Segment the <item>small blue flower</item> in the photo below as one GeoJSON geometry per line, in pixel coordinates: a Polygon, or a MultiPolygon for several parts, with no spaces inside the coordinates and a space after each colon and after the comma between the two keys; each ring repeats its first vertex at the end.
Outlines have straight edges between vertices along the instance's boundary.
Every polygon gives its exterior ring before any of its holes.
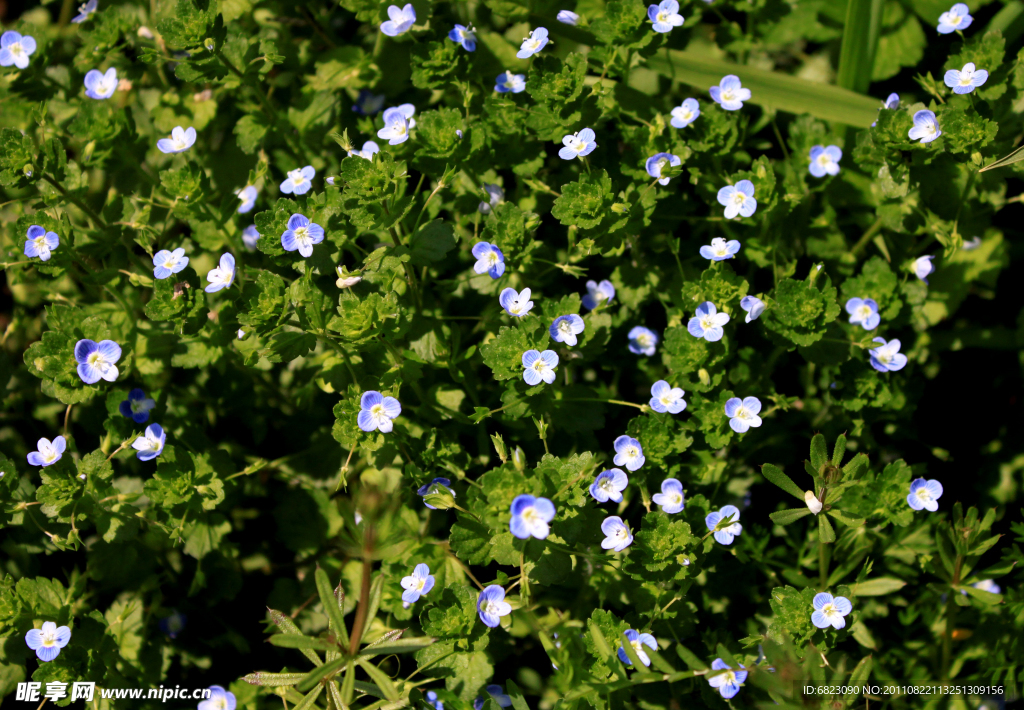
{"type": "Polygon", "coordinates": [[[492,279],[498,279],[505,273],[505,259],[501,250],[495,245],[485,242],[477,242],[472,249],[472,254],[477,260],[474,266],[474,271],[478,274],[488,273],[492,279]]]}
{"type": "Polygon", "coordinates": [[[86,21],[92,14],[96,12],[98,5],[98,0],[89,0],[84,4],[79,7],[79,14],[74,17],[70,22],[77,24],[86,21]]]}
{"type": "Polygon", "coordinates": [[[513,74],[510,70],[498,75],[496,79],[495,91],[502,93],[520,93],[525,90],[526,83],[524,74],[513,74]]]}
{"type": "Polygon", "coordinates": [[[495,184],[485,183],[482,190],[488,195],[488,202],[481,201],[478,205],[478,211],[483,214],[488,215],[492,210],[496,206],[504,199],[504,192],[500,186],[495,184]]]}
{"type": "Polygon", "coordinates": [[[139,424],[146,422],[149,418],[150,412],[156,405],[155,401],[151,398],[147,398],[143,390],[138,388],[134,388],[128,393],[128,398],[120,403],[119,408],[119,413],[139,424]]]}
{"type": "Polygon", "coordinates": [[[917,277],[918,278],[927,284],[928,283],[927,276],[936,269],[932,263],[934,256],[926,255],[915,260],[912,266],[912,269],[917,277]]]}
{"type": "Polygon", "coordinates": [[[360,404],[361,410],[357,416],[357,424],[362,431],[367,432],[378,430],[383,433],[390,433],[393,428],[393,420],[399,416],[402,410],[400,403],[396,398],[389,396],[383,396],[379,391],[366,391],[361,395],[360,404]]]}
{"type": "Polygon", "coordinates": [[[586,286],[588,293],[582,297],[582,303],[583,307],[589,310],[593,310],[602,305],[608,304],[615,298],[616,290],[613,284],[608,280],[603,280],[599,283],[592,280],[588,280],[586,286]]]}
{"type": "Polygon", "coordinates": [[[843,154],[841,149],[834,145],[826,147],[820,145],[816,145],[810,149],[809,157],[810,161],[809,170],[812,176],[819,178],[823,177],[827,174],[833,176],[837,175],[840,171],[839,161],[841,160],[843,154]]]}
{"type": "Polygon", "coordinates": [[[405,591],[402,593],[402,601],[411,604],[417,602],[421,596],[428,594],[434,586],[435,582],[435,577],[430,574],[430,570],[428,565],[421,563],[416,565],[411,575],[404,577],[401,581],[401,585],[405,591]]]}
{"type": "Polygon", "coordinates": [[[973,18],[969,13],[969,9],[967,5],[963,3],[957,3],[952,6],[950,10],[941,14],[937,27],[938,34],[949,34],[958,30],[964,30],[972,24],[973,18]]]}
{"type": "Polygon", "coordinates": [[[159,251],[153,256],[154,274],[154,278],[161,280],[167,278],[173,274],[180,273],[188,264],[190,260],[185,254],[183,248],[178,248],[172,251],[164,250],[159,251]]]}
{"type": "Polygon", "coordinates": [[[165,138],[157,140],[157,148],[162,152],[166,154],[177,154],[189,149],[196,141],[197,134],[194,127],[190,127],[186,130],[179,126],[172,128],[171,138],[165,138]]]}
{"type": "Polygon", "coordinates": [[[725,313],[719,313],[715,305],[709,301],[700,304],[695,311],[695,316],[688,321],[687,330],[693,337],[703,338],[709,342],[715,342],[721,340],[724,335],[724,325],[730,321],[730,316],[725,313]]]}
{"type": "Polygon", "coordinates": [[[628,477],[620,468],[613,468],[600,473],[589,487],[589,491],[594,499],[601,503],[609,501],[619,503],[623,501],[622,491],[628,486],[628,477]]]}
{"type": "Polygon", "coordinates": [[[654,332],[643,326],[635,326],[629,332],[627,336],[629,343],[629,350],[635,354],[641,354],[647,356],[652,356],[655,352],[656,346],[659,341],[659,336],[654,332]]]}
{"type": "Polygon", "coordinates": [[[899,95],[895,93],[891,93],[887,98],[884,104],[884,109],[894,110],[898,109],[900,104],[900,99],[899,95]]]}
{"type": "Polygon", "coordinates": [[[713,533],[714,538],[723,545],[730,545],[742,531],[742,526],[738,521],[741,513],[736,506],[726,505],[718,511],[710,512],[704,520],[708,531],[713,533]],[[732,522],[724,523],[727,519],[732,522]]]}
{"type": "MultiPolygon", "coordinates": [[[[453,498],[456,497],[456,493],[450,489],[451,483],[449,479],[444,477],[436,477],[426,484],[417,489],[417,494],[422,497],[432,494],[444,492],[450,492],[453,498]]],[[[436,507],[424,502],[425,507],[432,510],[436,510],[436,507]]]]}
{"type": "Polygon", "coordinates": [[[58,627],[53,621],[47,621],[42,624],[42,629],[31,629],[26,633],[25,642],[30,649],[36,652],[37,657],[44,662],[49,662],[54,660],[71,639],[71,629],[67,626],[58,627]]]}
{"type": "MultiPolygon", "coordinates": [[[[510,707],[512,703],[511,697],[504,693],[503,688],[499,685],[495,684],[491,684],[485,687],[486,692],[501,708],[510,707]]],[[[485,698],[481,697],[477,697],[473,702],[474,710],[482,710],[485,703],[485,698]]]]}
{"type": "Polygon", "coordinates": [[[577,335],[583,332],[585,327],[583,319],[578,314],[570,314],[557,317],[553,322],[549,328],[549,334],[555,342],[561,342],[571,347],[577,344],[577,335]]]}
{"type": "Polygon", "coordinates": [[[548,498],[539,498],[525,493],[516,497],[511,505],[510,532],[519,539],[526,539],[533,537],[544,540],[550,532],[549,522],[555,517],[556,511],[554,504],[548,498]]]}
{"type": "Polygon", "coordinates": [[[899,352],[901,344],[897,338],[887,342],[883,337],[875,337],[872,342],[880,343],[880,346],[869,351],[871,365],[877,370],[881,372],[896,371],[903,369],[906,365],[908,361],[907,356],[899,352]]]}
{"type": "Polygon", "coordinates": [[[921,478],[917,478],[911,483],[907,500],[910,507],[916,511],[924,509],[935,513],[938,509],[938,505],[937,500],[943,495],[943,488],[940,482],[934,479],[928,480],[921,478]]]}
{"type": "Polygon", "coordinates": [[[549,41],[548,30],[542,26],[530,32],[529,37],[523,39],[521,46],[516,56],[521,59],[525,59],[534,55],[543,49],[549,41]]]}
{"type": "Polygon", "coordinates": [[[19,69],[24,69],[28,67],[30,55],[34,53],[37,47],[35,39],[30,36],[24,36],[15,31],[11,30],[0,35],[0,66],[4,67],[13,65],[19,69]]]}
{"type": "Polygon", "coordinates": [[[974,588],[994,594],[998,594],[1001,592],[1001,588],[990,579],[981,580],[971,585],[974,588]]]}
{"type": "Polygon", "coordinates": [[[257,247],[257,243],[261,235],[257,230],[256,225],[252,224],[245,228],[242,233],[242,238],[243,244],[248,251],[255,251],[257,247]]]}
{"type": "Polygon", "coordinates": [[[146,428],[144,434],[135,439],[131,447],[137,451],[137,458],[142,461],[148,461],[153,459],[160,455],[164,449],[166,440],[166,433],[159,424],[153,423],[146,428]]]}
{"type": "Polygon", "coordinates": [[[619,516],[609,516],[601,523],[601,530],[606,536],[601,545],[603,549],[620,552],[627,548],[633,541],[634,537],[628,527],[619,516]]]}
{"type": "Polygon", "coordinates": [[[854,297],[848,300],[845,306],[846,312],[850,315],[849,322],[852,324],[859,324],[866,330],[872,330],[878,327],[881,319],[878,310],[878,304],[872,299],[863,299],[854,297]]]}
{"type": "Polygon", "coordinates": [[[436,710],[444,710],[444,706],[442,701],[438,697],[436,692],[431,690],[425,693],[426,702],[432,707],[436,710]]]}
{"type": "Polygon", "coordinates": [[[645,462],[645,458],[641,444],[637,439],[625,435],[616,438],[612,446],[616,452],[613,460],[616,466],[624,466],[631,472],[639,469],[645,462]]]}
{"type": "Polygon", "coordinates": [[[236,192],[236,196],[240,199],[241,203],[237,210],[238,214],[245,214],[249,212],[254,208],[255,202],[258,196],[258,191],[256,186],[248,185],[236,192]]]}
{"type": "Polygon", "coordinates": [[[59,237],[55,232],[49,231],[38,225],[31,225],[26,232],[27,240],[24,246],[24,255],[30,258],[34,258],[38,257],[43,262],[48,261],[51,257],[51,252],[57,248],[60,242],[59,237]]]}
{"type": "Polygon", "coordinates": [[[923,144],[931,142],[938,138],[942,133],[939,127],[936,116],[931,110],[920,110],[915,113],[913,117],[913,127],[908,131],[908,135],[911,140],[919,140],[923,144]]]}
{"type": "Polygon", "coordinates": [[[55,463],[61,459],[62,455],[66,449],[66,439],[62,436],[58,436],[52,441],[41,437],[37,442],[37,451],[30,452],[27,456],[28,463],[33,466],[47,467],[55,463]]]}
{"type": "Polygon", "coordinates": [[[663,481],[661,485],[661,492],[653,495],[652,500],[655,504],[661,506],[663,512],[667,514],[675,514],[681,512],[684,508],[684,494],[681,482],[674,478],[668,478],[663,481]]]}
{"type": "Polygon", "coordinates": [[[754,296],[748,296],[742,298],[740,302],[741,309],[747,312],[744,322],[749,323],[758,318],[766,310],[766,304],[760,299],[754,296]]]}
{"type": "Polygon", "coordinates": [[[748,675],[748,671],[744,670],[732,670],[721,658],[717,658],[712,664],[712,670],[719,671],[724,670],[728,672],[713,675],[707,678],[710,686],[718,689],[723,699],[730,699],[738,693],[741,685],[746,679],[748,675]]]}
{"type": "Polygon", "coordinates": [[[651,390],[651,397],[649,405],[655,412],[676,414],[686,410],[687,403],[682,399],[685,393],[683,389],[679,388],[672,388],[670,384],[664,380],[659,380],[652,385],[651,390]]]}
{"type": "Polygon", "coordinates": [[[533,301],[529,300],[531,295],[531,289],[525,287],[521,292],[517,292],[512,288],[506,288],[499,294],[499,303],[508,314],[517,317],[523,317],[527,315],[534,305],[533,301]]]}
{"type": "Polygon", "coordinates": [[[728,75],[723,78],[718,86],[713,86],[709,90],[712,99],[721,106],[724,110],[740,110],[743,106],[743,102],[751,99],[751,90],[742,87],[740,79],[734,75],[728,75]]]}
{"type": "Polygon", "coordinates": [[[705,245],[700,248],[700,255],[704,258],[713,261],[721,261],[733,258],[742,246],[738,240],[729,240],[728,242],[723,238],[717,237],[712,239],[711,245],[705,245]]]}
{"type": "Polygon", "coordinates": [[[558,156],[564,160],[570,160],[578,157],[581,158],[590,154],[597,146],[595,132],[589,128],[584,129],[571,135],[565,135],[562,140],[563,146],[559,151],[558,156]]]}
{"type": "Polygon", "coordinates": [[[722,187],[717,194],[717,199],[720,204],[725,207],[724,213],[725,219],[732,219],[739,215],[743,217],[750,217],[756,212],[757,202],[754,196],[755,189],[753,183],[749,180],[744,179],[735,184],[722,187]]]}
{"type": "Polygon", "coordinates": [[[382,110],[386,97],[384,94],[375,94],[371,91],[367,89],[361,89],[359,94],[355,102],[352,107],[352,111],[364,115],[374,115],[382,110]]]}
{"type": "Polygon", "coordinates": [[[354,157],[359,157],[372,162],[374,154],[379,153],[380,149],[377,143],[373,141],[365,141],[361,150],[349,150],[347,155],[354,157]]]}
{"type": "Polygon", "coordinates": [[[650,5],[648,8],[648,18],[653,24],[652,28],[655,32],[662,33],[667,33],[676,27],[682,26],[684,22],[684,18],[678,13],[679,7],[677,0],[663,0],[657,5],[650,5]]]}
{"type": "Polygon", "coordinates": [[[197,710],[236,710],[237,702],[235,695],[217,684],[209,688],[210,692],[210,697],[200,702],[197,707],[197,710]]]}
{"type": "Polygon", "coordinates": [[[455,24],[453,29],[448,34],[448,39],[459,44],[468,52],[474,52],[476,48],[476,36],[472,27],[466,27],[460,24],[455,24]]]}
{"type": "Polygon", "coordinates": [[[576,26],[579,20],[579,16],[577,13],[567,10],[560,10],[556,16],[557,21],[562,22],[560,23],[576,26]]]}
{"type": "Polygon", "coordinates": [[[694,122],[700,115],[700,111],[699,102],[693,98],[688,98],[683,101],[681,105],[672,109],[671,116],[670,125],[676,128],[683,128],[694,122]]]}
{"type": "Polygon", "coordinates": [[[90,339],[82,339],[77,342],[74,351],[74,356],[78,364],[77,371],[80,378],[87,384],[93,384],[102,379],[108,382],[114,382],[120,374],[116,365],[122,354],[122,349],[117,343],[111,340],[103,340],[98,343],[90,339]]]}
{"type": "Polygon", "coordinates": [[[207,293],[214,293],[231,286],[234,280],[236,269],[235,259],[231,253],[225,253],[220,258],[219,265],[207,273],[207,277],[208,285],[203,289],[207,293]]]}
{"type": "Polygon", "coordinates": [[[179,611],[175,610],[168,616],[160,619],[159,624],[160,629],[169,637],[172,639],[176,638],[181,631],[185,628],[187,621],[187,616],[179,611]]]}
{"type": "Polygon", "coordinates": [[[846,624],[845,618],[852,610],[852,603],[845,597],[834,597],[830,594],[822,592],[815,595],[812,601],[813,612],[811,618],[813,625],[820,629],[826,629],[830,626],[836,629],[843,629],[846,624]]]}
{"type": "Polygon", "coordinates": [[[278,186],[282,194],[289,194],[302,195],[308,193],[312,186],[311,181],[316,176],[316,170],[310,164],[302,168],[298,168],[287,172],[287,178],[278,186]]]}
{"type": "Polygon", "coordinates": [[[752,427],[761,427],[762,421],[758,415],[762,406],[760,400],[755,397],[747,397],[743,399],[734,396],[728,400],[724,406],[725,415],[730,418],[730,427],[737,433],[745,433],[752,427]]]}
{"type": "Polygon", "coordinates": [[[400,35],[407,31],[412,27],[416,20],[416,13],[412,4],[406,4],[403,8],[393,5],[389,6],[387,11],[390,19],[384,22],[380,26],[381,32],[386,35],[392,37],[400,35]]]}
{"type": "Polygon", "coordinates": [[[555,369],[559,362],[558,354],[551,350],[539,351],[532,349],[524,352],[522,356],[522,363],[524,368],[523,379],[529,386],[536,386],[542,381],[548,384],[552,384],[556,377],[555,369]]]}
{"type": "Polygon", "coordinates": [[[504,589],[498,585],[490,585],[480,592],[477,605],[479,618],[486,626],[494,628],[500,625],[500,617],[509,615],[512,610],[511,605],[504,601],[505,593],[504,589]]]}
{"type": "MultiPolygon", "coordinates": [[[[662,172],[666,166],[680,166],[681,160],[678,156],[668,153],[662,152],[654,155],[647,159],[644,167],[650,176],[657,179],[659,184],[666,185],[669,183],[671,178],[667,177],[662,177],[662,172]]],[[[667,2],[671,0],[664,0],[667,2]]]]}
{"type": "Polygon", "coordinates": [[[325,234],[323,227],[312,222],[302,214],[292,214],[288,221],[286,231],[282,233],[281,239],[282,247],[287,251],[298,251],[303,258],[309,258],[312,254],[313,246],[322,242],[325,234]]]}
{"type": "Polygon", "coordinates": [[[89,71],[84,78],[84,85],[86,88],[86,96],[93,99],[102,100],[110,98],[115,92],[118,86],[118,80],[116,68],[111,67],[104,73],[94,69],[89,71]]]}
{"type": "MultiPolygon", "coordinates": [[[[648,668],[651,662],[649,656],[643,649],[644,645],[657,652],[658,646],[654,637],[648,633],[640,633],[632,629],[628,629],[624,633],[639,659],[648,668]]],[[[620,645],[617,652],[619,659],[628,666],[632,666],[632,662],[625,651],[624,647],[620,645]]],[[[664,0],[663,5],[668,1],[675,2],[673,0],[664,0]]]]}

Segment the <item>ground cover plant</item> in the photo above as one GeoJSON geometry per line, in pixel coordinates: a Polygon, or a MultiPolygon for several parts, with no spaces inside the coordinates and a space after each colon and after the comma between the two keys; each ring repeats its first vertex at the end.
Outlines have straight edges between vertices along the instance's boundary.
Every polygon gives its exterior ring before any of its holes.
{"type": "Polygon", "coordinates": [[[639,0],[288,3],[275,0],[92,1],[0,6],[0,238],[4,284],[0,324],[0,697],[14,703],[18,683],[35,682],[62,708],[73,701],[53,688],[86,680],[101,688],[217,687],[199,710],[397,708],[670,708],[1013,707],[1024,680],[1021,383],[1024,301],[1020,287],[1024,3],[933,0],[665,0],[649,7],[639,0]]]}

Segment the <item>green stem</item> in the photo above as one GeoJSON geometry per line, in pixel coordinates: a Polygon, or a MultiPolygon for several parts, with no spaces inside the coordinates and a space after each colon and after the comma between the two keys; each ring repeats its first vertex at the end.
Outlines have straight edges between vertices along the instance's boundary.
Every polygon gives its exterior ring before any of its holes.
{"type": "Polygon", "coordinates": [[[819,541],[819,590],[824,592],[827,588],[828,581],[829,553],[826,544],[819,541]]]}
{"type": "Polygon", "coordinates": [[[642,411],[646,411],[649,409],[649,405],[634,403],[620,400],[597,398],[566,398],[558,400],[564,402],[600,402],[620,405],[634,407],[642,411]]]}
{"type": "Polygon", "coordinates": [[[98,214],[82,201],[69,193],[60,184],[47,174],[42,174],[43,179],[49,183],[62,194],[61,195],[77,206],[93,221],[94,225],[105,229],[109,228],[107,224],[98,214]]]}
{"type": "Polygon", "coordinates": [[[866,245],[881,229],[883,225],[883,221],[882,218],[878,218],[864,233],[851,250],[851,254],[856,256],[866,245]]]}

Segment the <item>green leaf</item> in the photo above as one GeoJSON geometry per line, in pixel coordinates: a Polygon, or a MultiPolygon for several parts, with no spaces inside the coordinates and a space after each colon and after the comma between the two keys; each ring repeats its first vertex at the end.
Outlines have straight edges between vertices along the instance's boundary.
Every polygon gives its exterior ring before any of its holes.
{"type": "Polygon", "coordinates": [[[307,650],[338,651],[338,645],[334,642],[323,639],[287,634],[278,634],[270,637],[269,642],[273,645],[284,648],[307,650]]]}
{"type": "Polygon", "coordinates": [[[434,220],[422,226],[411,238],[411,262],[421,267],[442,261],[449,252],[458,245],[451,225],[441,220],[434,220]]]}
{"type": "Polygon", "coordinates": [[[217,0],[179,0],[173,16],[158,23],[158,29],[164,40],[172,47],[185,49],[200,45],[207,34],[217,14],[217,0]]]}
{"type": "Polygon", "coordinates": [[[383,693],[388,700],[392,701],[396,701],[401,697],[395,685],[387,675],[373,664],[363,660],[357,660],[357,664],[368,674],[375,684],[383,693]]]}
{"type": "Polygon", "coordinates": [[[819,541],[826,544],[835,542],[836,538],[834,530],[826,514],[818,514],[819,530],[819,541]]]}
{"type": "Polygon", "coordinates": [[[771,482],[794,497],[803,502],[805,492],[793,482],[791,478],[775,465],[768,463],[761,466],[761,473],[771,482]]]}
{"type": "Polygon", "coordinates": [[[865,93],[870,85],[885,3],[880,0],[847,0],[846,13],[836,81],[836,85],[858,93],[865,93]]]}
{"type": "Polygon", "coordinates": [[[295,686],[304,678],[310,674],[296,673],[275,673],[255,672],[246,675],[241,679],[252,685],[272,687],[289,686],[295,686]]]}
{"type": "Polygon", "coordinates": [[[769,517],[774,523],[784,526],[789,525],[798,520],[812,513],[809,508],[805,507],[801,509],[787,509],[771,513],[769,517]]]}
{"type": "Polygon", "coordinates": [[[427,637],[416,637],[414,638],[404,638],[379,644],[372,644],[362,649],[357,655],[361,657],[370,657],[376,655],[385,655],[414,652],[418,651],[436,642],[437,638],[427,637]]]}
{"type": "Polygon", "coordinates": [[[882,577],[854,583],[849,586],[852,593],[857,596],[880,596],[896,592],[906,586],[906,582],[892,577],[882,577]]]}
{"type": "Polygon", "coordinates": [[[606,171],[601,170],[581,174],[578,181],[565,184],[561,187],[562,194],[555,200],[551,214],[565,226],[575,225],[581,228],[592,228],[601,223],[609,212],[613,198],[611,181],[606,171]]]}

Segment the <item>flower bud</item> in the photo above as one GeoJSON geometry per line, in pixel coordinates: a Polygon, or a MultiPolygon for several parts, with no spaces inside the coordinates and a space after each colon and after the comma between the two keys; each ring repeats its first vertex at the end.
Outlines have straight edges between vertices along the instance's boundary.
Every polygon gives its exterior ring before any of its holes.
{"type": "Polygon", "coordinates": [[[437,483],[434,488],[434,492],[429,493],[423,497],[424,502],[439,510],[446,510],[455,506],[454,494],[448,488],[437,483]]]}
{"type": "Polygon", "coordinates": [[[216,46],[213,38],[206,38],[204,41],[205,48],[209,51],[214,51],[216,46]]]}
{"type": "Polygon", "coordinates": [[[709,372],[704,368],[700,368],[698,372],[698,377],[700,382],[705,386],[710,386],[711,380],[709,372]]]}
{"type": "Polygon", "coordinates": [[[822,509],[822,503],[815,495],[813,491],[809,490],[805,492],[804,499],[809,510],[816,515],[820,513],[822,509]]]}
{"type": "Polygon", "coordinates": [[[521,472],[525,470],[526,466],[526,460],[525,453],[521,447],[517,446],[512,454],[512,460],[516,469],[521,472]]]}
{"type": "Polygon", "coordinates": [[[144,26],[140,26],[137,31],[137,35],[142,38],[151,40],[154,39],[154,35],[152,31],[148,27],[144,26]]]}
{"type": "Polygon", "coordinates": [[[508,461],[508,455],[507,448],[500,434],[495,434],[490,437],[493,443],[496,451],[503,464],[508,461]]]}

